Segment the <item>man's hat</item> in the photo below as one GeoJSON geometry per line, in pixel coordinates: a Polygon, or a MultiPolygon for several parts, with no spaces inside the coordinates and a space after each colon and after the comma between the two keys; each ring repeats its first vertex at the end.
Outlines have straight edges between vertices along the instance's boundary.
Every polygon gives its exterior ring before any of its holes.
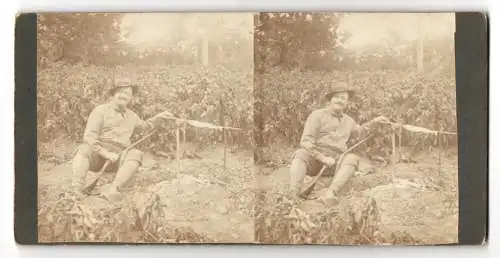
{"type": "Polygon", "coordinates": [[[347,92],[351,98],[355,93],[356,91],[353,89],[343,85],[341,86],[335,86],[331,88],[325,96],[326,99],[329,100],[333,97],[334,94],[338,93],[347,92]]]}
{"type": "Polygon", "coordinates": [[[114,81],[113,85],[109,88],[107,92],[109,96],[113,96],[115,94],[118,89],[122,88],[131,87],[134,96],[137,95],[139,87],[138,85],[134,84],[129,80],[117,80],[119,81],[114,81]]]}

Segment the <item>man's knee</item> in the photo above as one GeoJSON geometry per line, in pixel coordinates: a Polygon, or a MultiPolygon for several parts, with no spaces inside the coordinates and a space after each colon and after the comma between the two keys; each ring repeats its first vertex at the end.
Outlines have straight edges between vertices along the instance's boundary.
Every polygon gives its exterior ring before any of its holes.
{"type": "Polygon", "coordinates": [[[349,154],[346,154],[342,162],[343,165],[351,165],[357,167],[358,167],[359,163],[359,157],[355,154],[351,153],[347,153],[349,154]]]}
{"type": "Polygon", "coordinates": [[[90,159],[93,155],[95,151],[92,148],[89,144],[83,143],[84,144],[80,144],[77,148],[75,155],[79,155],[90,159]]]}
{"type": "Polygon", "coordinates": [[[304,149],[299,149],[295,152],[294,157],[294,161],[292,162],[299,162],[304,165],[306,174],[310,176],[314,176],[318,173],[322,166],[322,164],[312,156],[309,152],[304,149]]]}
{"type": "Polygon", "coordinates": [[[307,170],[307,163],[303,160],[298,158],[294,158],[291,163],[291,170],[293,171],[299,169],[302,171],[303,170],[307,170]]]}
{"type": "Polygon", "coordinates": [[[309,164],[312,158],[312,156],[304,149],[297,149],[299,150],[295,151],[293,159],[296,160],[300,160],[307,164],[309,164]]]}
{"type": "Polygon", "coordinates": [[[143,160],[144,152],[141,151],[137,149],[131,149],[126,153],[124,158],[124,162],[131,161],[135,161],[139,163],[139,165],[142,165],[143,160]]]}
{"type": "Polygon", "coordinates": [[[293,156],[292,162],[299,160],[305,163],[305,164],[309,164],[308,163],[310,159],[311,158],[309,154],[306,150],[302,149],[297,149],[299,150],[296,150],[293,156]]]}

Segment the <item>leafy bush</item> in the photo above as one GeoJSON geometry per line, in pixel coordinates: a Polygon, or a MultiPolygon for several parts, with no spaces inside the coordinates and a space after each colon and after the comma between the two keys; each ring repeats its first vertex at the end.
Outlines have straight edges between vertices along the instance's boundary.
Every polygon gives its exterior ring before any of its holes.
{"type": "Polygon", "coordinates": [[[40,207],[38,211],[39,225],[38,235],[41,242],[110,242],[119,243],[124,242],[147,243],[201,243],[214,241],[203,235],[198,234],[188,227],[180,227],[167,224],[162,220],[165,216],[158,199],[158,195],[153,195],[149,200],[143,200],[144,207],[139,207],[133,203],[111,203],[99,198],[93,198],[78,200],[69,194],[59,192],[58,201],[51,201],[40,207]]]}
{"type": "MultiPolygon", "coordinates": [[[[350,84],[352,88],[357,89],[357,94],[347,111],[358,123],[363,123],[380,115],[384,115],[393,121],[401,121],[402,123],[425,127],[433,130],[456,131],[456,122],[455,83],[454,78],[451,74],[439,73],[420,74],[410,71],[393,71],[389,70],[336,72],[321,72],[287,71],[277,69],[259,75],[255,86],[256,94],[256,119],[260,126],[258,133],[262,133],[262,146],[283,142],[296,146],[299,142],[305,121],[312,110],[322,107],[326,104],[324,96],[330,86],[341,84],[350,84]]],[[[402,145],[426,147],[438,144],[437,139],[434,135],[423,134],[417,135],[403,132],[402,145]]],[[[374,148],[390,148],[391,127],[384,127],[381,133],[382,137],[375,138],[370,146],[374,148]]],[[[456,143],[456,137],[450,136],[441,136],[439,144],[443,146],[451,146],[456,143]]]]}
{"type": "Polygon", "coordinates": [[[349,196],[340,202],[338,206],[334,208],[311,214],[309,210],[303,210],[294,206],[291,200],[277,193],[261,193],[260,203],[256,205],[257,213],[255,227],[255,235],[256,241],[265,244],[312,244],[369,245],[402,244],[410,245],[419,243],[419,241],[406,232],[394,232],[390,235],[384,235],[381,223],[381,213],[374,199],[367,196],[349,196]]]}
{"type": "MultiPolygon", "coordinates": [[[[141,86],[140,95],[131,108],[146,120],[161,111],[168,110],[178,116],[218,124],[224,119],[227,126],[243,128],[243,133],[234,133],[234,138],[240,142],[247,144],[251,143],[250,134],[246,132],[253,126],[252,107],[252,71],[232,71],[220,66],[208,69],[195,66],[121,66],[114,68],[99,66],[67,65],[60,62],[38,72],[37,102],[38,108],[38,136],[40,141],[48,141],[57,137],[67,137],[73,140],[80,140],[83,134],[87,117],[95,106],[106,101],[104,93],[113,84],[113,77],[128,77],[141,86]],[[224,111],[220,108],[224,104],[224,111]]],[[[188,128],[187,139],[201,141],[218,138],[221,133],[209,130],[188,128]]],[[[149,142],[162,149],[171,139],[175,139],[175,130],[168,130],[155,135],[149,142]]]]}

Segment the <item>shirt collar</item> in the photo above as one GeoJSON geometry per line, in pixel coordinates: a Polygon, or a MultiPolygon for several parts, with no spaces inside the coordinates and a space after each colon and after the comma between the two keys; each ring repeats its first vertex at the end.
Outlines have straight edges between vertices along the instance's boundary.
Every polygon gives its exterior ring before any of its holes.
{"type": "Polygon", "coordinates": [[[330,112],[328,113],[333,117],[340,119],[342,119],[344,115],[344,113],[342,112],[338,113],[330,112]]]}
{"type": "Polygon", "coordinates": [[[120,108],[116,106],[111,103],[109,104],[109,108],[120,114],[125,114],[127,110],[126,106],[125,108],[120,108]]]}

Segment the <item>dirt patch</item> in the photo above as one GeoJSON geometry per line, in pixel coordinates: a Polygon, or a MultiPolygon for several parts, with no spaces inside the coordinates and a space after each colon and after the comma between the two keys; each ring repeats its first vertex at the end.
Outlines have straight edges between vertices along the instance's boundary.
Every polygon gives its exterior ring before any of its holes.
{"type": "MultiPolygon", "coordinates": [[[[437,150],[432,152],[422,153],[414,157],[414,163],[400,163],[395,166],[387,165],[373,167],[370,174],[358,174],[344,190],[342,198],[344,201],[354,197],[366,197],[374,199],[380,216],[377,233],[368,240],[360,242],[366,244],[442,244],[453,243],[458,240],[458,197],[457,186],[458,174],[457,157],[455,153],[444,150],[437,150]]],[[[285,166],[275,170],[261,166],[260,171],[259,183],[265,195],[273,195],[286,200],[286,190],[288,186],[289,174],[289,167],[285,166]]],[[[272,231],[276,239],[266,239],[271,242],[290,243],[308,243],[305,232],[295,232],[303,237],[283,232],[289,230],[288,226],[277,223],[259,221],[263,225],[258,225],[262,231],[272,231]]],[[[331,212],[331,208],[326,208],[322,205],[315,205],[313,201],[304,201],[301,205],[306,213],[313,214],[319,214],[331,212]]],[[[276,205],[266,197],[258,209],[268,217],[272,217],[277,220],[282,219],[282,215],[272,214],[264,210],[276,205]]],[[[328,243],[338,243],[340,238],[331,236],[332,229],[324,228],[322,238],[333,241],[328,243]]],[[[327,185],[332,178],[325,177],[320,180],[314,190],[316,190],[327,185]]],[[[355,236],[351,236],[350,240],[343,239],[350,243],[355,236]]],[[[339,215],[332,215],[332,219],[339,215]]],[[[290,210],[290,207],[284,208],[290,210]]]]}
{"type": "MultiPolygon", "coordinates": [[[[253,166],[253,153],[227,152],[226,165],[224,170],[224,149],[218,146],[197,154],[201,159],[183,159],[181,163],[149,154],[145,156],[144,164],[136,175],[124,188],[122,202],[112,204],[95,197],[90,197],[82,202],[77,202],[68,195],[68,188],[71,178],[70,154],[76,145],[62,144],[64,151],[53,151],[54,154],[45,154],[39,162],[39,229],[41,241],[52,242],[80,241],[168,243],[248,243],[264,239],[266,243],[299,243],[408,244],[443,244],[456,242],[458,230],[458,170],[456,153],[444,150],[424,153],[413,156],[414,163],[400,163],[396,165],[374,166],[369,174],[358,174],[346,188],[338,209],[327,209],[312,202],[305,202],[302,207],[307,216],[292,221],[283,219],[294,207],[286,196],[290,170],[283,157],[279,163],[281,167],[274,169],[276,162],[271,167],[253,166]],[[352,230],[370,220],[370,231],[363,233],[352,230]],[[354,222],[346,215],[352,213],[363,219],[354,222]]],[[[318,183],[316,190],[328,184],[331,178],[324,178],[318,183]]],[[[108,174],[101,184],[111,181],[114,174],[108,174]]],[[[288,158],[292,155],[283,151],[281,155],[288,158]]],[[[92,180],[94,174],[87,179],[92,180]]]]}
{"type": "MultiPolygon", "coordinates": [[[[111,203],[96,197],[89,197],[80,202],[69,195],[68,187],[71,181],[71,164],[69,159],[58,164],[39,161],[39,227],[40,239],[47,242],[86,241],[121,242],[142,242],[203,243],[209,242],[226,243],[236,242],[241,243],[253,243],[253,211],[255,184],[252,168],[252,155],[242,152],[226,153],[226,166],[224,170],[224,148],[217,147],[198,154],[202,159],[181,159],[181,166],[175,161],[147,154],[143,165],[138,172],[123,189],[123,200],[118,203],[111,203]],[[109,212],[114,212],[115,216],[111,220],[109,212]]],[[[107,174],[100,184],[112,181],[114,174],[107,174]]],[[[95,173],[89,173],[88,181],[95,177],[95,173]]],[[[73,148],[64,147],[69,150],[73,148]]]]}

